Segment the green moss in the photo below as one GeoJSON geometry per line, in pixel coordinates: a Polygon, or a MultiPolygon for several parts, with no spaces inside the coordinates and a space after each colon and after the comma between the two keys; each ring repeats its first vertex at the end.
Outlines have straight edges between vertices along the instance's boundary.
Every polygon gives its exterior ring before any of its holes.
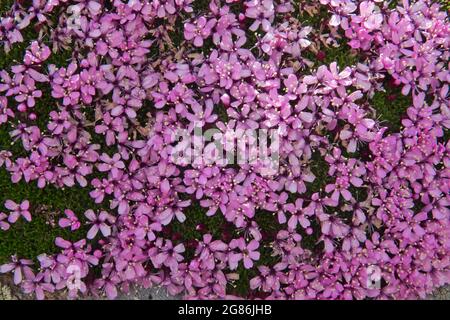
{"type": "Polygon", "coordinates": [[[311,195],[325,188],[326,184],[329,182],[330,178],[328,174],[328,168],[329,168],[328,164],[320,154],[318,151],[313,153],[309,164],[312,172],[316,176],[315,180],[311,183],[307,183],[308,195],[311,195]]]}
{"type": "Polygon", "coordinates": [[[403,96],[401,93],[399,88],[392,88],[389,84],[385,84],[386,92],[376,92],[374,96],[370,102],[376,111],[376,116],[380,121],[382,126],[387,126],[390,132],[399,132],[401,127],[401,121],[402,117],[405,113],[407,108],[412,105],[412,101],[410,96],[403,96]]]}
{"type": "Polygon", "coordinates": [[[227,123],[229,119],[227,111],[227,108],[221,103],[220,103],[214,106],[214,113],[218,115],[218,120],[223,121],[221,122],[227,123]]]}
{"type": "Polygon", "coordinates": [[[9,11],[14,2],[14,0],[2,0],[0,4],[0,15],[2,15],[6,12],[9,11]]]}
{"type": "Polygon", "coordinates": [[[194,1],[193,1],[192,5],[194,12],[202,12],[207,10],[209,6],[210,1],[208,0],[196,0],[194,1]]]}
{"type": "Polygon", "coordinates": [[[330,15],[328,11],[325,6],[321,6],[316,14],[311,15],[305,10],[300,10],[300,5],[313,5],[315,1],[316,0],[308,0],[304,1],[299,1],[299,4],[295,5],[294,3],[294,10],[295,8],[294,16],[295,14],[302,23],[302,24],[312,26],[318,29],[320,28],[321,24],[325,21],[327,21],[330,15]]]}
{"type": "Polygon", "coordinates": [[[358,55],[354,54],[349,50],[347,45],[344,40],[340,46],[336,48],[328,47],[324,49],[325,54],[325,58],[323,62],[324,64],[328,65],[336,61],[341,70],[346,67],[355,65],[358,63],[359,59],[358,55]]]}
{"type": "Polygon", "coordinates": [[[450,137],[450,130],[446,129],[448,130],[444,130],[444,134],[443,139],[444,143],[447,143],[449,141],[450,137]]]}
{"type": "Polygon", "coordinates": [[[60,251],[54,244],[55,238],[58,236],[68,240],[78,240],[84,237],[86,230],[80,229],[73,233],[67,230],[61,230],[58,226],[54,227],[50,226],[47,220],[49,212],[42,212],[41,215],[37,215],[33,211],[33,220],[29,223],[21,219],[6,232],[0,233],[0,240],[1,244],[0,249],[0,263],[4,263],[14,254],[21,258],[29,258],[34,260],[39,254],[44,253],[52,254],[60,251]]]}
{"type": "Polygon", "coordinates": [[[196,228],[200,224],[205,226],[205,232],[212,234],[215,239],[222,239],[222,231],[221,227],[227,223],[219,209],[214,216],[209,217],[205,214],[209,209],[201,207],[198,201],[193,200],[191,205],[183,211],[186,216],[186,221],[180,224],[177,220],[173,221],[170,225],[174,233],[178,233],[182,237],[181,239],[185,241],[192,240],[201,240],[203,232],[198,231],[196,228]]]}
{"type": "Polygon", "coordinates": [[[70,63],[72,59],[72,52],[67,50],[60,50],[56,53],[52,53],[46,62],[46,65],[54,64],[58,67],[67,67],[70,63]]]}
{"type": "Polygon", "coordinates": [[[444,11],[449,11],[450,9],[450,1],[448,0],[439,0],[438,2],[442,5],[442,9],[446,10],[444,11]]]}
{"type": "Polygon", "coordinates": [[[263,210],[257,210],[255,214],[255,220],[260,228],[263,232],[263,238],[258,249],[260,253],[260,259],[257,261],[253,261],[255,266],[251,269],[245,269],[241,262],[235,272],[239,274],[239,278],[237,281],[230,283],[228,288],[230,293],[236,295],[246,297],[251,292],[250,287],[250,280],[258,274],[257,266],[272,266],[279,261],[279,256],[273,256],[273,249],[271,245],[272,241],[276,238],[277,233],[284,227],[278,223],[276,215],[274,213],[263,210]]]}
{"type": "Polygon", "coordinates": [[[58,236],[71,240],[78,240],[84,237],[88,228],[81,228],[75,232],[65,229],[61,229],[57,224],[59,219],[63,214],[64,209],[70,209],[74,211],[82,222],[84,219],[83,212],[88,208],[99,209],[108,209],[103,206],[98,205],[93,202],[89,195],[89,188],[71,187],[73,188],[58,189],[52,186],[48,186],[43,189],[37,187],[36,182],[26,183],[23,180],[16,184],[10,183],[10,175],[3,167],[0,171],[0,210],[7,212],[3,206],[4,202],[8,199],[18,202],[29,199],[31,207],[30,211],[33,218],[32,222],[28,223],[21,219],[15,224],[6,232],[0,232],[0,264],[8,259],[11,255],[16,254],[21,257],[30,258],[34,258],[38,255],[45,252],[50,253],[58,251],[54,244],[54,239],[58,236]]]}
{"type": "MultiPolygon", "coordinates": [[[[77,240],[85,237],[87,227],[82,227],[76,232],[61,228],[56,224],[63,213],[64,209],[72,209],[83,222],[83,212],[89,208],[99,208],[89,196],[89,188],[76,187],[72,188],[58,189],[52,186],[48,186],[43,189],[38,188],[35,181],[27,184],[23,181],[13,185],[9,174],[3,167],[0,171],[0,210],[7,212],[3,206],[5,200],[10,199],[18,202],[28,199],[31,205],[32,222],[28,223],[21,219],[16,223],[12,225],[8,231],[0,233],[0,263],[8,260],[11,255],[16,254],[20,257],[35,259],[37,255],[45,252],[50,253],[59,252],[58,248],[53,244],[57,235],[70,240],[77,240]]],[[[5,54],[0,47],[0,68],[9,71],[11,66],[22,61],[25,50],[30,40],[37,37],[36,32],[29,27],[22,31],[25,41],[21,43],[13,45],[11,51],[5,54]]],[[[51,96],[51,88],[37,83],[39,89],[43,91],[43,96],[37,100],[33,111],[38,115],[37,121],[29,123],[37,126],[45,132],[49,111],[57,109],[57,102],[51,96]]],[[[13,128],[11,123],[0,125],[0,150],[10,150],[17,157],[26,156],[26,152],[23,148],[21,141],[12,142],[9,133],[13,128]]],[[[59,66],[67,65],[71,55],[71,51],[61,51],[56,54],[52,54],[43,69],[49,64],[55,64],[59,66]]],[[[2,3],[0,11],[11,5],[2,3]]],[[[17,113],[17,119],[23,120],[21,114],[17,113]]],[[[9,105],[16,105],[13,101],[9,105]]]]}
{"type": "Polygon", "coordinates": [[[21,60],[23,60],[23,55],[27,46],[25,42],[20,43],[12,45],[12,46],[11,50],[7,53],[4,52],[3,47],[0,47],[0,69],[9,69],[10,66],[20,63],[21,60]]]}

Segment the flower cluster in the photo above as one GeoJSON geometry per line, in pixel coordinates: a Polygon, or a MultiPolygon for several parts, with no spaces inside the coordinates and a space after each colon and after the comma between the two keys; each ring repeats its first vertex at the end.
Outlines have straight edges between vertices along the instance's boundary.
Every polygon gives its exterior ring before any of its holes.
{"type": "MultiPolygon", "coordinates": [[[[24,152],[16,156],[9,150],[0,150],[0,166],[9,171],[13,184],[23,180],[43,188],[50,185],[60,188],[78,186],[86,188],[96,204],[110,206],[107,210],[88,209],[83,213],[66,209],[58,226],[78,230],[86,219],[86,238],[73,242],[58,237],[54,242],[61,252],[55,255],[41,254],[34,269],[31,261],[13,256],[11,262],[0,266],[0,273],[13,272],[15,283],[41,300],[47,292],[67,290],[69,299],[85,294],[102,295],[112,299],[131,285],[163,286],[172,294],[182,294],[191,299],[221,299],[237,297],[233,286],[242,279],[243,269],[248,269],[250,291],[240,294],[253,299],[399,299],[423,297],[436,287],[449,283],[450,259],[450,143],[448,139],[450,116],[448,97],[450,28],[446,14],[433,0],[404,1],[393,9],[386,0],[320,0],[310,10],[326,9],[326,35],[316,33],[311,25],[302,24],[292,3],[282,0],[211,1],[206,9],[195,13],[191,0],[115,0],[107,10],[103,1],[57,1],[35,0],[31,7],[16,3],[0,21],[0,41],[7,52],[15,43],[26,41],[20,31],[34,23],[43,31],[27,48],[22,63],[0,72],[0,126],[9,126],[12,141],[21,143],[24,152]],[[279,135],[279,168],[267,176],[263,162],[236,166],[227,160],[219,163],[175,163],[170,155],[177,141],[172,132],[180,128],[192,134],[197,126],[217,129],[228,142],[227,130],[276,129],[279,135]],[[371,104],[371,98],[388,85],[401,86],[401,93],[412,98],[398,133],[384,127],[371,104]],[[220,216],[225,221],[222,236],[198,223],[199,239],[188,239],[171,228],[184,228],[191,220],[189,206],[201,205],[207,217],[220,216]],[[336,62],[316,66],[310,54],[325,57],[316,47],[322,42],[345,45],[359,58],[356,65],[341,66],[336,62]],[[47,116],[33,109],[45,92],[46,86],[55,106],[47,116]],[[47,60],[70,48],[73,54],[67,65],[59,66],[47,60]],[[56,13],[60,17],[54,26],[49,18],[56,13]],[[273,218],[271,228],[260,221],[273,218]],[[47,47],[45,37],[50,37],[54,47],[47,47]]],[[[5,205],[11,214],[0,213],[0,229],[6,231],[20,216],[31,221],[29,201],[18,204],[10,200],[5,205]]]]}

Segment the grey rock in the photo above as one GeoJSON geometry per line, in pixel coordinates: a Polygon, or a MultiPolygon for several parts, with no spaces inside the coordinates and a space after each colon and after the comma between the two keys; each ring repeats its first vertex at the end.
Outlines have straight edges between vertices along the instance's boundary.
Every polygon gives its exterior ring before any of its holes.
{"type": "Polygon", "coordinates": [[[436,289],[433,293],[433,294],[427,297],[427,300],[450,300],[450,285],[449,285],[436,289]]]}
{"type": "MultiPolygon", "coordinates": [[[[152,288],[148,289],[136,287],[130,291],[129,295],[120,295],[117,299],[124,300],[152,300],[150,299],[157,300],[179,300],[183,298],[180,296],[172,296],[168,295],[165,289],[161,288],[152,288]]],[[[425,299],[429,300],[450,300],[450,284],[437,289],[430,295],[425,299]]]]}
{"type": "Polygon", "coordinates": [[[117,300],[177,300],[181,299],[181,296],[170,296],[164,288],[151,288],[147,289],[142,287],[133,287],[128,294],[120,294],[117,298],[117,300]]]}

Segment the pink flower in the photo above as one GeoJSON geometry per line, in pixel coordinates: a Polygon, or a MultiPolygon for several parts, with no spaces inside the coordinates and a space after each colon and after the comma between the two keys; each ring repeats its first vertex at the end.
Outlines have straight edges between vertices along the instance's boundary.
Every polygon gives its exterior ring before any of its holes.
{"type": "Polygon", "coordinates": [[[10,224],[6,221],[3,221],[9,216],[2,212],[0,212],[0,229],[4,231],[8,230],[10,228],[10,224]]]}
{"type": "Polygon", "coordinates": [[[5,204],[5,207],[11,211],[9,215],[8,220],[10,223],[15,223],[21,215],[26,221],[31,222],[32,218],[30,213],[29,210],[30,205],[28,200],[24,200],[22,203],[18,204],[11,200],[6,200],[5,204]]]}
{"type": "Polygon", "coordinates": [[[178,221],[182,223],[186,220],[186,217],[182,210],[190,205],[190,200],[182,201],[178,199],[176,199],[173,203],[173,204],[168,206],[168,208],[162,211],[157,217],[158,221],[163,225],[167,225],[171,222],[174,217],[176,217],[178,221]]]}
{"type": "Polygon", "coordinates": [[[6,97],[2,96],[0,96],[0,125],[7,122],[8,120],[8,118],[14,118],[14,112],[9,108],[8,107],[8,101],[6,97]]]}
{"type": "Polygon", "coordinates": [[[114,178],[118,178],[121,171],[121,170],[125,168],[125,166],[124,162],[120,160],[121,158],[120,154],[116,153],[111,157],[105,153],[100,156],[100,159],[103,163],[98,164],[98,167],[99,171],[104,172],[111,172],[112,177],[114,178]]]}
{"type": "Polygon", "coordinates": [[[179,244],[174,247],[171,241],[167,240],[163,246],[162,245],[161,250],[157,255],[150,257],[155,267],[159,267],[162,265],[169,267],[173,271],[178,270],[178,264],[184,259],[181,253],[185,252],[185,248],[183,244],[179,244]]]}
{"type": "Polygon", "coordinates": [[[365,20],[364,22],[364,26],[369,30],[373,30],[378,29],[383,21],[383,16],[379,11],[375,11],[375,7],[376,8],[378,9],[373,2],[369,1],[364,1],[360,3],[360,12],[361,18],[365,20]]]}
{"type": "Polygon", "coordinates": [[[259,242],[255,240],[251,240],[247,245],[243,237],[238,239],[233,239],[230,243],[230,250],[238,249],[238,252],[233,251],[229,253],[228,260],[231,271],[232,270],[236,269],[239,261],[243,259],[244,266],[247,270],[253,267],[253,261],[259,260],[261,254],[257,250],[259,246],[259,242]]]}
{"type": "Polygon", "coordinates": [[[4,264],[0,266],[0,273],[7,273],[12,271],[14,275],[14,284],[18,285],[19,284],[21,283],[23,279],[23,274],[27,279],[32,273],[32,269],[29,267],[34,264],[31,260],[23,259],[19,259],[15,256],[11,256],[11,262],[9,263],[4,264]]]}
{"type": "Polygon", "coordinates": [[[302,199],[298,199],[295,201],[295,205],[290,203],[285,206],[286,210],[290,212],[293,215],[289,218],[288,223],[288,225],[291,230],[295,230],[297,226],[297,224],[300,224],[302,228],[306,229],[310,226],[310,222],[308,218],[308,211],[304,210],[303,205],[303,201],[302,199]]]}
{"type": "Polygon", "coordinates": [[[203,40],[209,37],[211,33],[212,28],[216,25],[216,19],[207,20],[204,16],[200,16],[193,24],[187,23],[184,24],[184,36],[186,40],[194,40],[193,42],[196,47],[200,47],[203,46],[203,40]]]}
{"type": "Polygon", "coordinates": [[[37,300],[41,300],[45,299],[45,291],[52,293],[53,293],[55,289],[53,285],[49,283],[42,281],[44,277],[44,273],[38,273],[35,277],[34,273],[30,272],[31,273],[26,274],[26,279],[22,285],[22,286],[24,293],[29,294],[34,293],[36,296],[37,300]]]}
{"type": "Polygon", "coordinates": [[[111,234],[111,228],[110,224],[114,224],[115,218],[105,211],[101,211],[97,216],[92,209],[88,209],[84,214],[88,220],[88,224],[92,224],[92,226],[89,230],[87,234],[87,239],[94,239],[100,229],[100,231],[104,237],[109,237],[111,234]]]}
{"type": "Polygon", "coordinates": [[[68,209],[64,210],[64,212],[67,218],[63,218],[59,219],[59,225],[61,228],[65,228],[70,227],[71,231],[74,231],[79,229],[81,225],[81,224],[74,212],[71,210],[68,209]]]}
{"type": "Polygon", "coordinates": [[[253,0],[246,3],[247,8],[245,12],[245,16],[255,20],[252,24],[249,29],[252,31],[256,31],[261,24],[263,30],[267,32],[270,28],[272,22],[274,18],[275,9],[274,4],[272,0],[253,0]]]}

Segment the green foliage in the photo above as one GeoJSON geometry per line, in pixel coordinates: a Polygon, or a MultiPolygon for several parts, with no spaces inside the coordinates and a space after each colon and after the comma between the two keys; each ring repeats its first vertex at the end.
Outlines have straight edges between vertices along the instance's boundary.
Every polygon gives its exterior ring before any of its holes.
{"type": "Polygon", "coordinates": [[[88,208],[99,209],[102,207],[95,204],[89,196],[89,189],[85,188],[75,187],[63,189],[58,189],[52,186],[48,186],[42,189],[38,188],[35,182],[27,183],[23,180],[14,185],[10,180],[10,175],[3,167],[0,171],[0,211],[8,212],[3,205],[8,198],[18,203],[28,198],[31,206],[30,211],[33,218],[32,222],[28,223],[24,219],[20,218],[18,222],[12,225],[9,230],[0,232],[0,263],[6,261],[11,255],[16,254],[21,257],[26,258],[33,258],[42,253],[48,253],[59,252],[54,243],[55,238],[59,236],[72,241],[84,238],[87,230],[87,225],[74,232],[67,229],[61,229],[58,225],[58,220],[63,214],[64,209],[70,209],[74,211],[83,223],[84,219],[83,212],[88,208]]]}
{"type": "Polygon", "coordinates": [[[403,96],[398,88],[392,88],[389,84],[385,84],[386,92],[377,91],[372,99],[371,104],[376,111],[376,116],[380,121],[382,125],[388,127],[390,132],[399,132],[401,127],[401,121],[402,117],[405,113],[407,108],[412,105],[411,96],[403,96]]]}

